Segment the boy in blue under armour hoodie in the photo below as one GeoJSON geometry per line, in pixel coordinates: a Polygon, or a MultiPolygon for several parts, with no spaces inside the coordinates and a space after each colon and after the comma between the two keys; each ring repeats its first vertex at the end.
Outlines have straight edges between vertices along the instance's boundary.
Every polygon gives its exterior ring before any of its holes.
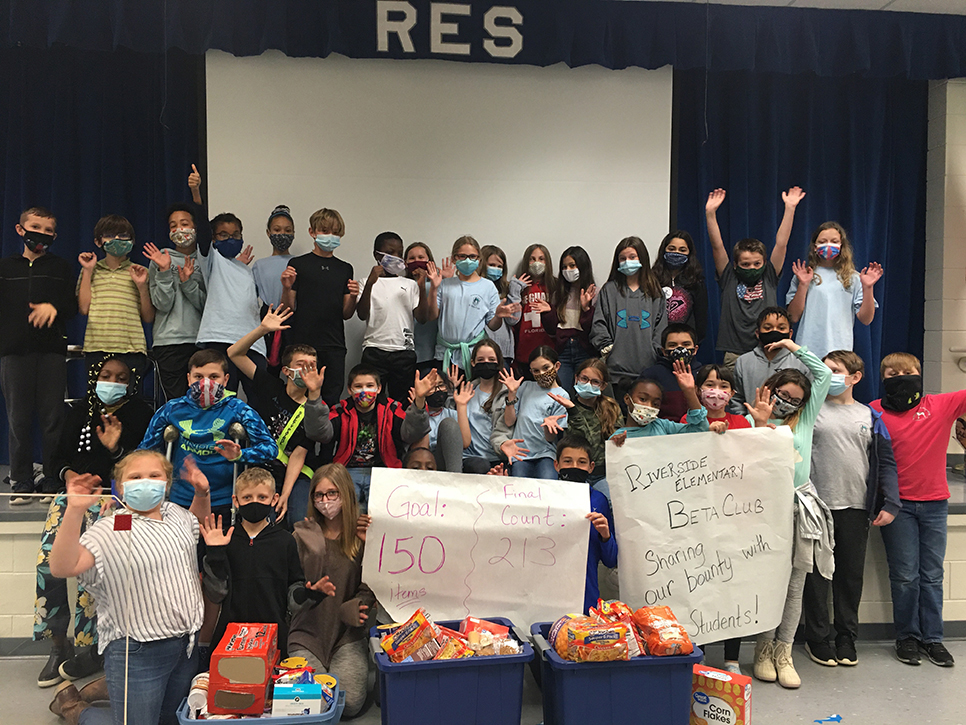
{"type": "Polygon", "coordinates": [[[274,460],[278,452],[277,445],[259,415],[245,403],[226,390],[228,360],[219,350],[205,349],[193,354],[188,363],[188,393],[183,397],[171,400],[154,414],[139,448],[165,451],[163,432],[169,424],[179,429],[179,438],[174,446],[172,458],[175,474],[169,497],[172,502],[187,508],[191,503],[193,488],[179,476],[183,461],[190,453],[209,481],[212,512],[230,521],[233,486],[233,463],[253,464],[274,460]],[[238,422],[244,427],[249,443],[245,449],[229,438],[229,427],[238,422]]]}

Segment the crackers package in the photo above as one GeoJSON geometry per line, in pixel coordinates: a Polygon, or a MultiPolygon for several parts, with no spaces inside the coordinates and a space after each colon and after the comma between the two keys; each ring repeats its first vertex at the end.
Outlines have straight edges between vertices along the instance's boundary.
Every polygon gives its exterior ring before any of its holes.
{"type": "Polygon", "coordinates": [[[572,661],[581,662],[603,662],[625,660],[629,658],[627,639],[628,627],[622,623],[598,622],[588,623],[579,621],[568,628],[567,658],[572,661]]]}
{"type": "Polygon", "coordinates": [[[671,609],[666,606],[642,607],[633,613],[633,623],[638,627],[646,645],[648,654],[656,656],[666,656],[691,654],[694,648],[686,629],[678,623],[671,609]]]}
{"type": "Polygon", "coordinates": [[[278,655],[277,642],[277,623],[229,623],[223,637],[211,654],[209,687],[208,692],[208,711],[213,714],[238,714],[261,715],[264,710],[267,691],[278,655]]]}
{"type": "Polygon", "coordinates": [[[439,650],[439,644],[435,639],[440,636],[440,631],[423,608],[419,608],[410,619],[381,640],[381,646],[392,662],[399,663],[411,658],[412,661],[422,661],[432,659],[439,650]]]}
{"type": "Polygon", "coordinates": [[[690,725],[751,725],[751,677],[735,674],[702,665],[694,665],[690,718],[690,725]]]}

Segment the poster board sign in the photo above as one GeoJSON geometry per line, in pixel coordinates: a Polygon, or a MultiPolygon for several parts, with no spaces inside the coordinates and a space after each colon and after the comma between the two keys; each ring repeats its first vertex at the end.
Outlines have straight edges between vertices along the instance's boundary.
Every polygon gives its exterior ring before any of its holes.
{"type": "Polygon", "coordinates": [[[791,568],[795,455],[791,431],[787,428],[734,430],[723,434],[701,433],[629,438],[621,448],[608,441],[606,449],[608,480],[612,497],[619,550],[619,580],[622,599],[634,608],[646,605],[669,605],[696,643],[708,643],[770,630],[780,623],[791,568]]]}
{"type": "Polygon", "coordinates": [[[461,619],[468,615],[509,617],[516,625],[525,626],[538,621],[552,621],[569,612],[582,610],[590,526],[585,516],[591,510],[587,485],[556,481],[398,469],[375,468],[372,475],[369,504],[372,522],[368,531],[363,566],[365,581],[394,620],[405,621],[417,607],[424,607],[436,620],[461,619]]]}

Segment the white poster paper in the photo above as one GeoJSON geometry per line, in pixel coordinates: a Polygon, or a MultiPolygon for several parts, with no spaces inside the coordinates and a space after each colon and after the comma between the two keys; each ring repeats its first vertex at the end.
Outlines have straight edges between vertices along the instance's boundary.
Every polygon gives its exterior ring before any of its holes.
{"type": "Polygon", "coordinates": [[[554,481],[383,468],[375,468],[372,476],[369,505],[372,522],[368,531],[363,568],[365,580],[394,620],[403,622],[421,605],[437,620],[461,619],[468,615],[506,617],[525,629],[537,621],[552,621],[569,612],[582,610],[589,537],[589,490],[586,485],[554,481]]]}
{"type": "Polygon", "coordinates": [[[732,430],[724,434],[698,433],[628,439],[622,448],[608,442],[606,449],[608,480],[612,497],[619,550],[619,579],[622,599],[631,607],[668,605],[698,644],[769,631],[780,623],[790,573],[794,491],[793,476],[795,453],[789,428],[732,430]]]}

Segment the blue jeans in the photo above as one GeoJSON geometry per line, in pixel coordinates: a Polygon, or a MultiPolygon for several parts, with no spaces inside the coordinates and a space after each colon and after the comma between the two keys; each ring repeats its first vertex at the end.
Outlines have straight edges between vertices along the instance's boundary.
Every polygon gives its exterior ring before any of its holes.
{"type": "Polygon", "coordinates": [[[354,484],[360,513],[367,513],[372,469],[367,467],[351,467],[347,469],[354,484]]]}
{"type": "Polygon", "coordinates": [[[293,525],[297,522],[302,521],[308,514],[310,510],[309,492],[311,487],[310,479],[306,476],[300,474],[295,483],[290,493],[288,501],[288,510],[286,516],[288,521],[293,525]]]}
{"type": "Polygon", "coordinates": [[[567,390],[568,394],[573,396],[574,392],[575,372],[578,365],[591,356],[591,352],[585,348],[575,339],[571,338],[564,343],[558,351],[560,366],[558,373],[558,381],[560,386],[567,390]]]}
{"type": "MultiPolygon", "coordinates": [[[[198,671],[198,647],[194,647],[191,656],[187,657],[188,635],[182,637],[148,642],[130,641],[130,650],[127,681],[128,723],[178,725],[176,711],[190,689],[191,681],[198,671]]],[[[114,725],[124,725],[125,654],[127,642],[124,638],[110,642],[105,651],[104,669],[106,674],[114,725]]],[[[103,713],[89,707],[81,714],[80,725],[103,722],[103,713]]]]}
{"type": "Polygon", "coordinates": [[[926,644],[941,642],[943,638],[943,563],[946,549],[948,505],[946,500],[921,502],[902,500],[902,507],[892,523],[881,528],[888,560],[896,639],[916,638],[926,644]]]}
{"type": "Polygon", "coordinates": [[[554,464],[554,459],[550,458],[538,458],[513,462],[511,469],[511,476],[528,478],[552,480],[557,480],[558,476],[554,464]]]}

